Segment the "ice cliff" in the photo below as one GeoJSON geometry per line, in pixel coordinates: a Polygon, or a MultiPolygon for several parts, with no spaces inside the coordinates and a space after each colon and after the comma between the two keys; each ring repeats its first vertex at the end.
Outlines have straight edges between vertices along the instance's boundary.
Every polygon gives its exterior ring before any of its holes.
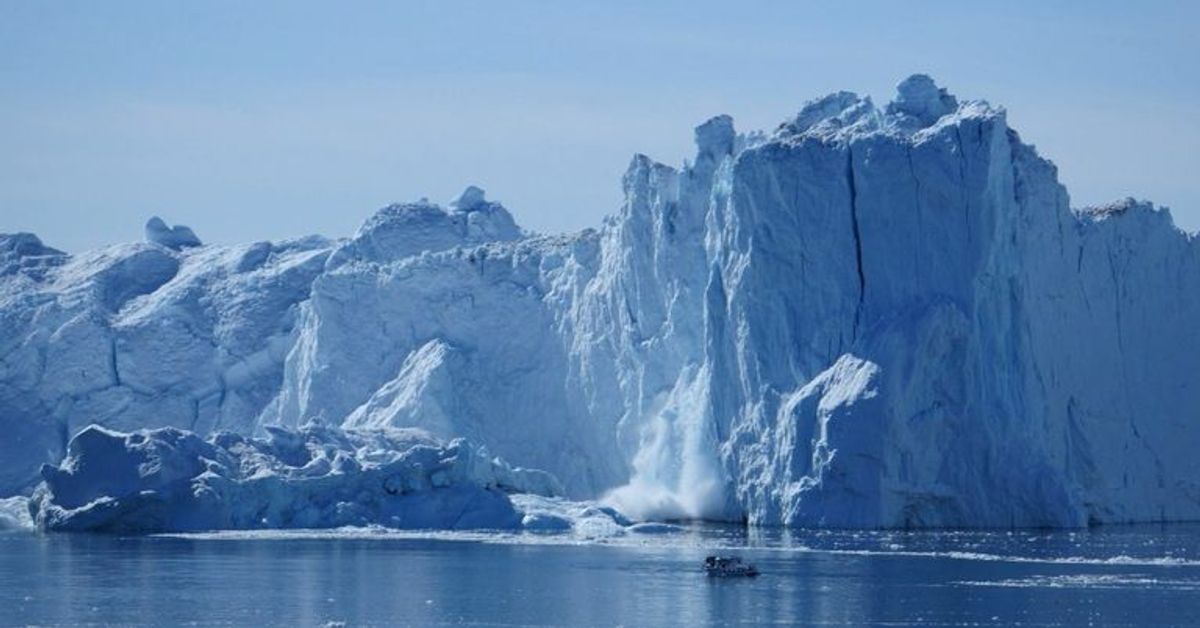
{"type": "MultiPolygon", "coordinates": [[[[91,423],[122,431],[171,427],[205,436],[227,431],[263,437],[270,428],[347,430],[359,434],[414,427],[440,442],[466,437],[512,464],[551,472],[571,498],[598,498],[640,518],[696,517],[804,526],[1080,526],[1092,523],[1200,519],[1200,244],[1174,226],[1167,210],[1133,200],[1073,210],[1052,165],[1008,127],[1003,109],[955,97],[920,74],[905,80],[885,107],[845,91],[812,101],[771,133],[737,134],[730,117],[716,117],[696,129],[696,158],[678,170],[636,155],[623,180],[625,203],[599,229],[563,236],[532,235],[519,229],[506,209],[470,187],[446,209],[425,201],[382,208],[351,237],[217,247],[159,221],[146,241],[67,256],[26,233],[0,237],[0,495],[37,491],[43,518],[78,507],[59,464],[79,458],[67,445],[91,423]]],[[[216,441],[169,430],[170,438],[221,449],[216,441]]]]}

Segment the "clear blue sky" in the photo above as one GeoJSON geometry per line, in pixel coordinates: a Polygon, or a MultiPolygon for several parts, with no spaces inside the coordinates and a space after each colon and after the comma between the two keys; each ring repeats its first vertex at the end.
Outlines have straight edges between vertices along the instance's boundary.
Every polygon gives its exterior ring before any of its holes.
{"type": "Polygon", "coordinates": [[[1011,124],[1057,164],[1077,206],[1132,195],[1170,206],[1181,227],[1200,229],[1200,36],[1200,13],[1195,2],[441,2],[55,2],[0,0],[0,231],[33,230],[49,244],[69,250],[141,238],[141,226],[151,213],[193,227],[206,242],[235,242],[307,234],[348,235],[379,205],[426,196],[444,202],[472,182],[509,206],[524,227],[550,232],[593,226],[620,204],[619,177],[635,151],[674,165],[691,153],[691,127],[718,113],[730,113],[741,130],[772,127],[810,98],[843,88],[889,101],[894,83],[914,72],[927,72],[961,98],[982,98],[1008,107],[1011,124]]]}

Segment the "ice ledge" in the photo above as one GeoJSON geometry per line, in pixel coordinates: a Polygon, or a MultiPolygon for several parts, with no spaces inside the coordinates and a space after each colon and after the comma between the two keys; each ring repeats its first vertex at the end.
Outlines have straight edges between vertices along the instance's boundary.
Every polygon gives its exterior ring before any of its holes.
{"type": "Polygon", "coordinates": [[[412,203],[392,204],[379,210],[364,222],[353,238],[341,246],[330,258],[329,265],[335,267],[350,261],[387,263],[426,253],[433,253],[464,246],[474,246],[486,243],[514,241],[525,237],[525,233],[515,222],[510,212],[499,203],[487,201],[484,190],[475,186],[469,186],[451,202],[449,210],[425,199],[412,203]]]}
{"type": "Polygon", "coordinates": [[[983,117],[1004,117],[1004,110],[990,105],[984,101],[969,101],[961,102],[926,74],[914,74],[897,85],[897,96],[881,110],[875,106],[870,97],[861,97],[853,92],[841,91],[807,102],[796,116],[780,125],[772,136],[772,140],[785,143],[800,143],[806,140],[816,140],[826,142],[849,142],[875,134],[882,133],[904,137],[916,142],[945,127],[955,125],[965,119],[983,117]]]}
{"type": "Polygon", "coordinates": [[[1150,201],[1128,197],[1103,204],[1076,208],[1071,211],[1085,224],[1100,225],[1109,224],[1124,229],[1126,225],[1143,225],[1156,228],[1162,227],[1184,235],[1191,243],[1200,242],[1197,233],[1187,231],[1176,225],[1169,207],[1156,205],[1150,201]]]}
{"type": "Polygon", "coordinates": [[[0,233],[0,278],[21,272],[36,279],[43,278],[46,270],[64,263],[68,257],[66,253],[44,245],[38,237],[31,233],[22,233],[6,234],[0,233]]]}
{"type": "Polygon", "coordinates": [[[1129,197],[1098,205],[1086,206],[1075,210],[1079,214],[1097,220],[1102,220],[1112,217],[1141,212],[1170,212],[1164,208],[1157,208],[1150,202],[1129,197]]]}

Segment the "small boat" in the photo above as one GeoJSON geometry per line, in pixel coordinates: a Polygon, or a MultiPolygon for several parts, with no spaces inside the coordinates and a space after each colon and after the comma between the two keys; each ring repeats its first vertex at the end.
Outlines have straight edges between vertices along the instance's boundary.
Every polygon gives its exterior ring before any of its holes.
{"type": "Polygon", "coordinates": [[[715,577],[753,577],[759,575],[759,571],[752,564],[746,563],[739,557],[727,557],[709,556],[705,559],[704,566],[704,570],[707,575],[715,577]]]}

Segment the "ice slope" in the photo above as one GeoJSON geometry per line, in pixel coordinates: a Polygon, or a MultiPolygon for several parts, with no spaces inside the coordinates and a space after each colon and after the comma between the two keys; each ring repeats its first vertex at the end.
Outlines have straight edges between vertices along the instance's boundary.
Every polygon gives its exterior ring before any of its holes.
{"type": "Polygon", "coordinates": [[[963,102],[918,74],[883,108],[846,91],[815,100],[769,134],[739,135],[726,115],[696,128],[697,156],[678,170],[637,155],[623,179],[626,202],[598,229],[559,237],[523,233],[505,209],[471,187],[446,210],[426,201],[384,208],[345,241],[315,239],[244,247],[125,245],[69,257],[24,234],[0,240],[0,428],[6,434],[0,466],[0,494],[30,489],[40,462],[58,463],[70,436],[92,422],[124,430],[162,426],[261,433],[266,426],[336,425],[360,431],[417,426],[441,439],[466,437],[514,464],[549,471],[572,498],[602,498],[641,518],[690,516],[789,525],[893,527],[1051,525],[1200,518],[1200,385],[1200,243],[1173,226],[1168,211],[1131,199],[1100,208],[1073,210],[1052,166],[1008,127],[1004,110],[976,101],[963,102]]]}

